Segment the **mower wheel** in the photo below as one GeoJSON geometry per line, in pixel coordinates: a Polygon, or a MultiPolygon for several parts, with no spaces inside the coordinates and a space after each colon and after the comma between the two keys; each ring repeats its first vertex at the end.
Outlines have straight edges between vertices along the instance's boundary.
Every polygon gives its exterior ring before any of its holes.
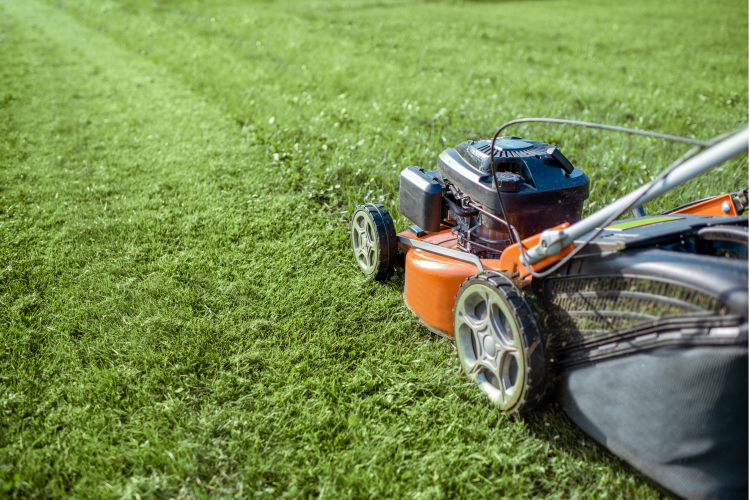
{"type": "Polygon", "coordinates": [[[398,263],[398,246],[394,223],[387,209],[381,204],[370,203],[357,206],[352,216],[351,229],[351,238],[353,255],[358,267],[363,274],[377,281],[385,280],[398,263]]]}
{"type": "Polygon", "coordinates": [[[499,273],[485,272],[469,277],[460,287],[455,301],[454,316],[454,331],[459,360],[466,374],[478,384],[480,388],[499,409],[509,414],[515,414],[529,411],[543,399],[552,379],[551,373],[545,353],[546,347],[529,305],[509,279],[499,273]]]}

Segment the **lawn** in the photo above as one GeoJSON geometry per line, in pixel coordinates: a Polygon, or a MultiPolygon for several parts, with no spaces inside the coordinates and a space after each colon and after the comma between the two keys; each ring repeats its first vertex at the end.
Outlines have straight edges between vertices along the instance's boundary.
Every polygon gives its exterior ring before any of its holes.
{"type": "MultiPolygon", "coordinates": [[[[743,2],[569,0],[484,2],[348,1],[0,0],[0,496],[15,498],[381,498],[653,498],[661,493],[575,428],[554,403],[520,421],[499,414],[460,372],[454,346],[421,327],[401,302],[402,276],[377,285],[359,275],[350,258],[347,219],[356,203],[380,201],[390,208],[400,229],[407,221],[397,214],[398,173],[408,165],[433,166],[439,151],[470,138],[489,137],[501,123],[522,116],[549,116],[598,121],[706,139],[744,124],[748,118],[748,7],[743,2]]],[[[654,176],[687,148],[646,139],[534,124],[513,129],[512,134],[553,143],[592,178],[590,213],[654,176]]],[[[740,158],[646,206],[647,213],[748,185],[748,158],[740,158]]]]}

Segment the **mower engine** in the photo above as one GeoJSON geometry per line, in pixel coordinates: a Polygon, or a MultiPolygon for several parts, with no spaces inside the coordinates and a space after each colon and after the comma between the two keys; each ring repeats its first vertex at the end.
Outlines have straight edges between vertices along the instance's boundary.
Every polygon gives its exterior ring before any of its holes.
{"type": "Polygon", "coordinates": [[[582,171],[572,165],[556,146],[515,137],[502,137],[495,141],[494,159],[497,183],[503,199],[502,207],[493,181],[490,160],[491,140],[467,141],[440,154],[436,171],[426,172],[417,167],[409,167],[401,173],[399,211],[416,225],[418,230],[429,233],[440,231],[442,226],[452,227],[457,234],[458,249],[489,259],[498,258],[504,249],[513,243],[506,220],[516,229],[522,239],[564,222],[572,223],[581,220],[583,204],[589,195],[589,179],[582,171]]]}

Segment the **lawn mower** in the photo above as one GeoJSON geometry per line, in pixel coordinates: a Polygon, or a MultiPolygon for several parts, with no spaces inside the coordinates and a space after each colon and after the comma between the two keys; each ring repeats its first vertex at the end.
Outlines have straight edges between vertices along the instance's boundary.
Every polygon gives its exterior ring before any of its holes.
{"type": "Polygon", "coordinates": [[[748,248],[747,189],[698,201],[647,217],[641,207],[651,200],[748,149],[748,128],[706,141],[594,123],[544,118],[525,118],[504,124],[491,140],[467,141],[440,153],[435,171],[409,166],[400,173],[399,210],[413,224],[397,235],[392,218],[383,205],[370,203],[357,206],[351,218],[351,244],[357,266],[367,277],[383,281],[397,268],[405,270],[403,301],[428,330],[454,340],[461,368],[500,410],[514,416],[532,410],[553,394],[572,421],[601,444],[673,494],[691,499],[748,497],[748,248]],[[500,134],[509,126],[532,121],[595,128],[690,144],[694,147],[653,180],[582,220],[583,206],[589,195],[589,178],[554,145],[500,134]]]}

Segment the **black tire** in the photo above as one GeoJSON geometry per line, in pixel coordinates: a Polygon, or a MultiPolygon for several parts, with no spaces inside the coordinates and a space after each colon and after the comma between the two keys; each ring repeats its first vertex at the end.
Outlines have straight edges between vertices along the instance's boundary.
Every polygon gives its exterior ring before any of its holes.
{"type": "Polygon", "coordinates": [[[385,280],[392,272],[398,264],[398,245],[394,223],[387,209],[381,204],[368,203],[356,207],[352,216],[351,229],[351,239],[353,255],[357,266],[364,275],[374,280],[379,281],[385,280]]]}
{"type": "Polygon", "coordinates": [[[467,279],[461,286],[456,296],[454,311],[454,334],[460,362],[466,374],[476,382],[494,404],[509,415],[527,412],[540,404],[553,385],[554,379],[548,356],[549,350],[538,327],[531,308],[520,292],[507,277],[495,272],[483,272],[467,279]]]}

